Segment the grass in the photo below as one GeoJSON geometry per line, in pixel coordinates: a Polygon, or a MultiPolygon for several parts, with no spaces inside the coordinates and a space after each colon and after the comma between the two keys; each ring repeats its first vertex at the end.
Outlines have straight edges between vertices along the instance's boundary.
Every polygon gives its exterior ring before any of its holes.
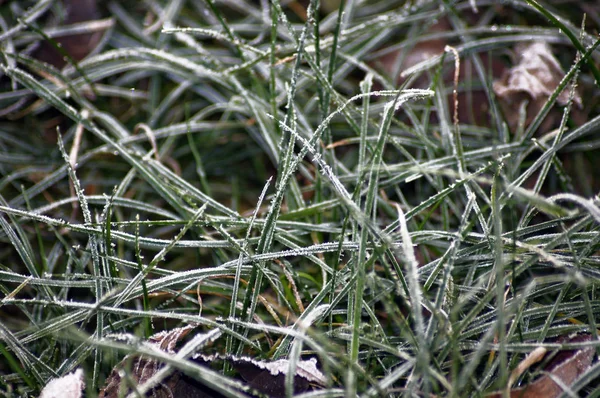
{"type": "MultiPolygon", "coordinates": [[[[586,4],[552,6],[529,0],[498,5],[483,1],[409,2],[254,2],[130,1],[101,3],[95,22],[61,23],[62,2],[44,0],[1,3],[0,184],[0,389],[5,396],[36,396],[49,380],[83,367],[89,396],[95,396],[114,366],[129,352],[153,353],[115,338],[124,334],[145,338],[162,330],[194,323],[200,332],[218,329],[222,337],[194,349],[272,359],[289,358],[292,369],[300,358],[316,356],[331,385],[309,396],[473,396],[506,389],[511,371],[534,348],[564,349],[597,345],[600,221],[598,145],[597,18],[586,4]],[[561,83],[538,107],[508,113],[492,88],[494,68],[513,65],[508,52],[525,39],[549,42],[565,72],[561,83]],[[80,62],[54,40],[76,30],[96,34],[94,51],[80,62]],[[59,49],[59,59],[47,64],[32,45],[43,42],[59,49]],[[594,336],[583,344],[557,344],[554,338],[575,332],[594,336]],[[571,92],[568,103],[556,103],[563,88],[571,92]],[[455,77],[457,55],[462,72],[455,77]]],[[[156,354],[158,359],[204,381],[227,396],[236,396],[230,369],[208,373],[192,361],[156,354]]],[[[569,389],[571,394],[596,395],[600,366],[595,362],[569,389]]],[[[526,385],[542,370],[533,366],[516,383],[526,385]]]]}

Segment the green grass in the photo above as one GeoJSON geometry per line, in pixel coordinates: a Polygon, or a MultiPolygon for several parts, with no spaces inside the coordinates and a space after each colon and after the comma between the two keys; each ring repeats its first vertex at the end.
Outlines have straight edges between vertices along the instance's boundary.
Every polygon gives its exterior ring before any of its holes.
{"type": "MultiPolygon", "coordinates": [[[[125,333],[143,338],[165,329],[196,323],[198,332],[220,329],[221,337],[200,350],[233,353],[268,359],[317,357],[331,384],[310,396],[404,396],[408,390],[419,396],[479,396],[506,388],[511,371],[535,347],[564,348],[552,339],[578,331],[595,337],[582,345],[597,347],[600,222],[598,135],[600,130],[597,16],[582,4],[549,6],[532,0],[498,4],[476,1],[372,2],[314,0],[306,7],[297,2],[239,0],[234,2],[163,0],[100,2],[97,48],[79,63],[61,46],[66,66],[41,62],[32,44],[52,41],[76,28],[91,33],[98,25],[62,23],[60,1],[5,1],[0,6],[0,108],[0,390],[6,396],[36,396],[49,380],[83,367],[87,380],[87,396],[95,396],[114,366],[129,352],[143,352],[202,380],[229,396],[236,396],[231,370],[207,372],[189,360],[144,351],[143,346],[114,338],[125,333]],[[492,87],[494,67],[514,65],[509,52],[526,39],[549,42],[565,73],[564,80],[540,108],[525,115],[504,111],[492,87]],[[576,87],[584,105],[556,103],[560,91],[576,87]],[[459,111],[455,120],[454,88],[455,53],[464,69],[457,82],[459,111]],[[436,53],[414,64],[410,58],[428,51],[433,44],[436,53]],[[518,117],[528,122],[511,131],[518,117]],[[435,30],[441,20],[448,28],[435,30]]],[[[572,394],[598,394],[599,364],[593,364],[571,387],[572,394]]],[[[534,366],[518,380],[523,386],[541,372],[534,366]]]]}

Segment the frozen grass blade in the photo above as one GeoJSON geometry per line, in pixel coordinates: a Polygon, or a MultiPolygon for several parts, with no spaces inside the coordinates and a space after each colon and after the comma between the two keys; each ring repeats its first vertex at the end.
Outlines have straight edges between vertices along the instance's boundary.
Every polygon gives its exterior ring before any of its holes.
{"type": "MultiPolygon", "coordinates": [[[[600,128],[595,94],[597,72],[588,68],[600,42],[586,31],[598,30],[598,20],[590,17],[583,28],[575,28],[585,7],[578,2],[539,9],[534,1],[521,8],[509,3],[503,11],[486,3],[463,0],[442,5],[429,1],[400,6],[392,0],[372,2],[294,2],[237,0],[226,2],[146,1],[144,7],[125,7],[115,0],[100,8],[103,19],[72,23],[62,1],[8,0],[0,19],[2,91],[0,95],[0,231],[1,351],[0,394],[36,397],[47,380],[83,367],[89,379],[104,379],[125,353],[146,353],[166,365],[151,382],[179,370],[229,397],[246,390],[231,364],[205,370],[185,358],[198,348],[204,353],[237,352],[260,360],[288,359],[288,373],[280,395],[293,395],[294,370],[308,357],[316,357],[328,381],[322,390],[308,391],[304,396],[402,396],[406,394],[450,396],[481,395],[507,387],[509,376],[525,355],[541,346],[557,348],[549,339],[596,329],[600,210],[595,135],[600,128]],[[532,113],[526,106],[507,111],[493,84],[514,62],[507,56],[522,41],[548,42],[566,74],[556,88],[551,87],[532,113]],[[195,324],[199,334],[223,335],[207,345],[191,338],[177,354],[163,355],[139,350],[141,337],[184,325],[195,324]],[[54,39],[73,60],[65,68],[40,58],[37,48],[47,47],[44,37],[54,39]],[[82,59],[67,42],[90,34],[102,36],[82,59]],[[584,106],[556,111],[559,95],[570,84],[572,98],[582,98],[584,106]],[[71,153],[56,146],[56,126],[71,153]],[[107,334],[132,337],[119,342],[106,339],[107,334]]],[[[569,389],[579,394],[592,393],[598,366],[593,365],[569,389]]],[[[90,382],[86,396],[99,392],[90,382]]],[[[517,382],[528,383],[532,369],[517,382]]]]}

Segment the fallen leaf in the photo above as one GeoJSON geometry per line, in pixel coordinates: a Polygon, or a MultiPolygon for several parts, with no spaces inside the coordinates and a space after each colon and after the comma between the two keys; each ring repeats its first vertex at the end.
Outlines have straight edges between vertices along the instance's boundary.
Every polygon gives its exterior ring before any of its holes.
{"type": "MultiPolygon", "coordinates": [[[[194,359],[202,363],[208,363],[218,360],[228,361],[232,366],[248,384],[248,386],[258,391],[271,397],[285,397],[285,378],[288,373],[290,362],[286,359],[282,359],[274,361],[257,360],[246,357],[239,357],[228,355],[196,355],[194,359]]],[[[308,391],[314,388],[321,388],[325,386],[327,382],[325,377],[317,367],[317,361],[315,357],[308,360],[300,360],[297,362],[294,376],[294,393],[296,394],[308,391]]]]}
{"type": "MultiPolygon", "coordinates": [[[[519,43],[515,48],[516,60],[516,65],[505,72],[500,80],[494,81],[493,88],[500,101],[512,131],[514,131],[519,121],[519,111],[525,100],[528,103],[526,125],[530,123],[549,98],[565,75],[560,64],[553,54],[549,45],[544,42],[519,43]]],[[[566,105],[569,100],[569,92],[568,87],[559,94],[557,101],[560,105],[566,105]]],[[[581,97],[576,91],[572,101],[581,108],[582,102],[581,97]]]]}
{"type": "MultiPolygon", "coordinates": [[[[187,326],[158,333],[150,336],[145,343],[151,347],[171,354],[175,354],[175,348],[178,342],[186,336],[196,326],[187,326]]],[[[106,381],[106,386],[99,392],[99,397],[114,398],[119,397],[122,389],[128,393],[132,391],[123,379],[125,364],[131,360],[131,355],[129,355],[115,367],[106,381]]],[[[156,360],[142,356],[137,356],[132,360],[131,372],[131,376],[136,385],[143,384],[155,374],[163,365],[156,360]]],[[[172,397],[173,390],[180,378],[177,371],[175,374],[169,377],[160,384],[160,386],[152,390],[150,396],[160,398],[165,397],[172,397]]]]}
{"type": "MultiPolygon", "coordinates": [[[[574,350],[567,350],[559,351],[550,361],[545,367],[543,375],[533,382],[523,387],[510,389],[510,398],[552,398],[560,396],[564,391],[562,387],[559,383],[568,387],[589,368],[595,355],[595,348],[592,346],[574,350]]],[[[559,339],[559,343],[577,343],[591,340],[591,335],[580,334],[573,337],[566,337],[559,339]]],[[[503,396],[502,392],[496,392],[486,396],[486,398],[500,398],[503,396]]],[[[524,360],[538,362],[541,358],[536,355],[532,358],[524,360]]],[[[531,366],[532,362],[526,366],[531,366]]]]}
{"type": "MultiPolygon", "coordinates": [[[[259,394],[277,398],[285,396],[285,378],[291,364],[286,358],[274,361],[261,361],[246,357],[238,357],[231,355],[216,354],[212,355],[194,354],[190,360],[204,366],[210,366],[216,361],[228,362],[235,369],[246,383],[249,389],[259,394]]],[[[130,354],[115,367],[106,381],[106,385],[99,393],[99,398],[117,398],[134,392],[131,384],[138,386],[145,383],[165,366],[154,358],[149,358],[142,355],[130,354]],[[129,380],[125,376],[125,371],[128,363],[131,370],[129,380]]],[[[217,392],[179,371],[174,371],[145,395],[157,398],[197,398],[220,398],[224,396],[217,392]]],[[[296,364],[294,379],[294,393],[301,393],[326,386],[326,378],[317,367],[317,361],[314,357],[308,360],[299,360],[296,364]]],[[[157,349],[173,355],[177,354],[177,345],[195,326],[187,326],[155,334],[143,343],[153,349],[157,349]]],[[[240,392],[239,397],[248,396],[246,391],[240,392]]]]}
{"type": "MultiPolygon", "coordinates": [[[[76,34],[60,37],[55,39],[56,43],[68,54],[76,61],[82,60],[94,49],[99,42],[103,33],[102,31],[97,31],[93,32],[76,34]]],[[[61,24],[66,25],[96,20],[100,17],[97,0],[62,0],[66,18],[61,24]]],[[[67,62],[62,55],[53,46],[45,41],[35,53],[34,57],[45,62],[50,63],[61,69],[67,62]]]]}
{"type": "MultiPolygon", "coordinates": [[[[396,45],[380,51],[382,55],[371,61],[371,65],[381,70],[394,81],[397,85],[401,85],[411,74],[411,69],[430,64],[433,59],[439,59],[445,52],[446,45],[457,45],[452,38],[453,25],[448,18],[439,18],[425,29],[422,35],[416,35],[411,39],[416,41],[414,47],[396,49],[396,45]]],[[[491,52],[482,52],[471,55],[462,54],[460,58],[459,81],[461,86],[470,87],[469,91],[459,90],[458,95],[458,114],[460,122],[484,126],[490,126],[492,122],[487,94],[480,87],[487,86],[487,81],[481,82],[480,77],[476,72],[475,55],[490,73],[489,78],[499,78],[504,72],[506,68],[500,57],[496,56],[491,52]]],[[[411,83],[411,88],[430,88],[432,83],[429,76],[423,74],[411,83]]],[[[443,70],[441,77],[445,85],[451,87],[454,83],[454,67],[448,67],[443,70]]],[[[474,26],[479,24],[480,15],[469,13],[465,13],[470,22],[474,26]]],[[[454,103],[453,94],[449,94],[447,97],[449,105],[454,103]]],[[[449,57],[449,64],[454,64],[453,57],[449,57]]],[[[432,121],[438,120],[434,113],[432,121]]]]}
{"type": "Polygon", "coordinates": [[[47,383],[47,384],[42,391],[39,398],[81,398],[83,395],[83,391],[85,388],[84,374],[82,369],[78,369],[74,372],[66,375],[60,378],[54,379],[47,383]]]}

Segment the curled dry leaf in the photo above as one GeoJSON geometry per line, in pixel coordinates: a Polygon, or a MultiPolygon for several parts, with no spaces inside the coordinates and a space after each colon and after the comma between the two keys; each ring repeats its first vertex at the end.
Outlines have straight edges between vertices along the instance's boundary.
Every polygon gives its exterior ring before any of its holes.
{"type": "Polygon", "coordinates": [[[82,369],[78,369],[74,372],[66,375],[60,378],[52,379],[42,390],[39,398],[81,398],[83,395],[83,391],[85,388],[84,374],[82,369]]]}
{"type": "MultiPolygon", "coordinates": [[[[528,101],[527,112],[527,118],[524,124],[529,124],[551,95],[565,75],[558,61],[554,56],[549,45],[544,42],[519,43],[515,48],[516,60],[516,65],[505,72],[502,78],[494,82],[493,88],[500,101],[511,128],[514,132],[519,120],[519,110],[524,101],[528,101]]],[[[557,102],[561,105],[566,105],[569,100],[569,92],[567,88],[558,95],[557,102]]],[[[575,93],[572,101],[581,108],[582,100],[578,93],[575,93]]]]}
{"type": "MultiPolygon", "coordinates": [[[[193,359],[201,363],[210,363],[217,360],[229,362],[232,366],[248,384],[253,389],[274,398],[285,397],[285,378],[289,371],[290,363],[288,359],[282,359],[274,361],[260,361],[245,357],[237,357],[230,355],[196,355],[193,359]]],[[[325,386],[327,382],[325,377],[317,367],[317,361],[314,357],[308,360],[301,360],[297,362],[294,377],[294,391],[296,394],[308,391],[314,388],[321,388],[325,386]]]]}
{"type": "MultiPolygon", "coordinates": [[[[595,349],[592,345],[581,349],[560,351],[557,355],[552,358],[544,370],[545,374],[525,387],[515,388],[510,390],[510,398],[552,398],[560,396],[563,392],[563,388],[555,380],[559,381],[562,385],[569,386],[591,366],[595,353],[595,349]]],[[[560,343],[577,343],[591,340],[591,335],[580,334],[573,337],[566,337],[559,340],[560,343]]],[[[535,360],[528,356],[524,361],[529,366],[533,363],[542,359],[534,354],[535,360]]],[[[504,395],[500,392],[488,394],[486,398],[500,398],[504,395]]]]}
{"type": "MultiPolygon", "coordinates": [[[[227,362],[238,372],[251,390],[270,397],[285,397],[285,378],[291,363],[285,359],[274,361],[258,361],[251,358],[217,354],[213,355],[196,354],[191,359],[200,365],[208,366],[216,361],[227,362]]],[[[128,356],[115,367],[107,379],[105,387],[100,391],[99,398],[115,398],[128,395],[133,392],[132,384],[136,386],[142,385],[155,375],[164,365],[155,359],[133,354],[128,356]],[[130,377],[126,377],[125,369],[130,369],[130,377]]],[[[175,370],[145,395],[150,397],[161,398],[173,397],[182,398],[220,398],[224,396],[217,392],[179,371],[175,370]]],[[[300,393],[325,386],[327,378],[317,369],[317,362],[314,357],[309,360],[301,360],[296,363],[294,378],[294,393],[300,393]]],[[[187,326],[159,333],[152,336],[143,344],[151,348],[175,355],[177,351],[177,345],[195,326],[187,326]]],[[[239,391],[239,397],[249,396],[239,391]]]]}
{"type": "MultiPolygon", "coordinates": [[[[137,385],[143,384],[153,376],[163,365],[156,360],[142,356],[137,356],[132,360],[131,355],[129,355],[115,367],[106,381],[106,385],[99,393],[99,398],[118,398],[125,390],[128,394],[131,390],[128,386],[128,381],[124,380],[126,364],[131,360],[131,377],[133,382],[137,385]]],[[[187,326],[157,333],[153,335],[144,343],[153,349],[157,349],[174,355],[177,343],[185,337],[196,326],[187,326]]],[[[165,380],[156,388],[151,391],[150,396],[159,398],[172,396],[174,388],[180,380],[180,374],[176,373],[165,380]]]]}

